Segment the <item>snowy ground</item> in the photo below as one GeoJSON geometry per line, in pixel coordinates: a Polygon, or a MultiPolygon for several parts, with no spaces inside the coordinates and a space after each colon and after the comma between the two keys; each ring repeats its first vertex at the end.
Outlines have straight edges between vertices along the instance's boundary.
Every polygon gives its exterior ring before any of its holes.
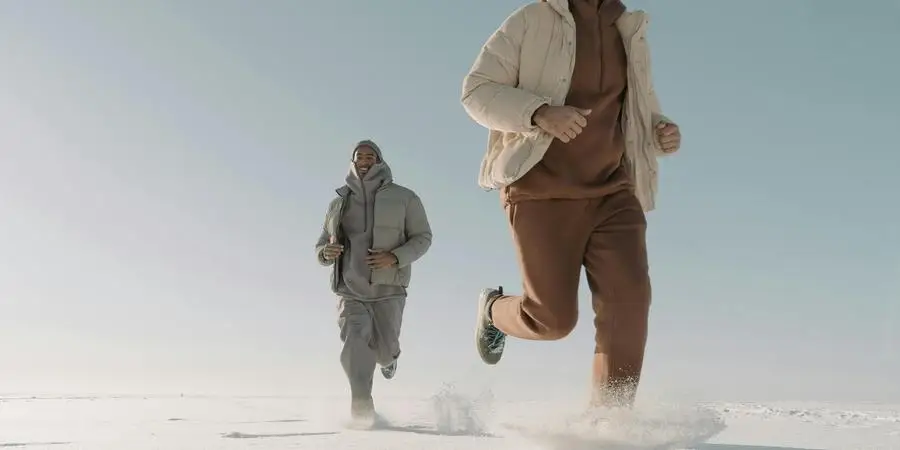
{"type": "Polygon", "coordinates": [[[661,449],[736,450],[900,449],[900,405],[768,404],[714,404],[690,407],[660,406],[639,408],[632,413],[609,413],[601,417],[580,416],[577,408],[533,402],[492,402],[489,398],[469,399],[446,390],[430,399],[413,400],[396,398],[380,399],[377,404],[383,417],[373,430],[365,431],[349,429],[346,422],[347,400],[342,398],[310,397],[272,398],[210,397],[80,397],[0,396],[0,449],[98,449],[102,450],[185,449],[347,449],[434,450],[457,449],[573,450],[604,449],[622,450],[661,449]]]}

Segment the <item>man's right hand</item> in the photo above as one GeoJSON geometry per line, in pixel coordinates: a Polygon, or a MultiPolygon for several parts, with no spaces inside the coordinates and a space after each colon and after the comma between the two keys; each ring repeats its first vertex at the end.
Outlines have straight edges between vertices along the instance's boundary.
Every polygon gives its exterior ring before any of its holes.
{"type": "Polygon", "coordinates": [[[332,243],[328,243],[322,251],[323,257],[326,261],[332,261],[338,258],[342,254],[344,246],[332,243]]]}
{"type": "Polygon", "coordinates": [[[586,117],[592,112],[588,109],[582,109],[569,106],[561,106],[543,105],[536,110],[533,116],[533,122],[540,128],[561,141],[565,143],[569,142],[582,132],[583,128],[587,125],[587,121],[586,117]]]}

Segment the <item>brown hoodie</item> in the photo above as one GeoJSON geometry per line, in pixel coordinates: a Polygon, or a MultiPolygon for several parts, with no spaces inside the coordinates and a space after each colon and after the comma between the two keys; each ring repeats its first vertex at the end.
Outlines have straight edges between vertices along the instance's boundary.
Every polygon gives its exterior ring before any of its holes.
{"type": "Polygon", "coordinates": [[[626,9],[620,0],[569,0],[569,8],[576,24],[576,57],[570,88],[566,100],[567,105],[592,110],[587,125],[579,136],[567,143],[554,139],[543,159],[523,177],[502,191],[504,201],[515,202],[525,200],[552,199],[579,199],[600,197],[631,186],[631,181],[624,165],[624,141],[620,120],[627,82],[627,61],[624,46],[615,23],[626,9]]]}

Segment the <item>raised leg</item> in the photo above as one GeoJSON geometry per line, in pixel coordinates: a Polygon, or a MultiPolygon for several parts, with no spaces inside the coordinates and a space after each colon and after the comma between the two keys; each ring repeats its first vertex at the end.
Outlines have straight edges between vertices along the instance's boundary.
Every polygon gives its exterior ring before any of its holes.
{"type": "Polygon", "coordinates": [[[577,297],[584,251],[593,229],[593,217],[587,200],[540,200],[512,203],[506,207],[511,230],[518,255],[524,290],[523,295],[504,295],[500,292],[488,290],[482,293],[479,303],[479,316],[476,328],[476,341],[480,355],[487,364],[494,364],[499,361],[506,335],[531,340],[555,340],[565,338],[576,326],[578,315],[577,297]]]}
{"type": "Polygon", "coordinates": [[[399,297],[371,303],[375,333],[375,352],[376,362],[381,368],[382,375],[387,379],[392,379],[396,372],[397,361],[401,353],[400,342],[403,315],[406,299],[399,297]]]}

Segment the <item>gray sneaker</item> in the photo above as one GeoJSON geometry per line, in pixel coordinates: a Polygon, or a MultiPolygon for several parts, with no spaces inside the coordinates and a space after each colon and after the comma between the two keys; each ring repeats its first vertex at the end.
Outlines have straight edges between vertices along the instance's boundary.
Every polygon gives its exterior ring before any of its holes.
{"type": "Polygon", "coordinates": [[[490,309],[494,301],[498,298],[503,295],[503,289],[500,287],[496,289],[489,288],[482,291],[478,301],[478,307],[477,320],[475,330],[475,336],[476,346],[480,357],[486,364],[493,365],[498,363],[502,356],[505,347],[506,335],[492,324],[490,313],[490,309]]]}
{"type": "Polygon", "coordinates": [[[384,378],[389,380],[393,378],[396,372],[397,368],[397,358],[392,363],[388,365],[381,368],[381,372],[384,378]]]}

